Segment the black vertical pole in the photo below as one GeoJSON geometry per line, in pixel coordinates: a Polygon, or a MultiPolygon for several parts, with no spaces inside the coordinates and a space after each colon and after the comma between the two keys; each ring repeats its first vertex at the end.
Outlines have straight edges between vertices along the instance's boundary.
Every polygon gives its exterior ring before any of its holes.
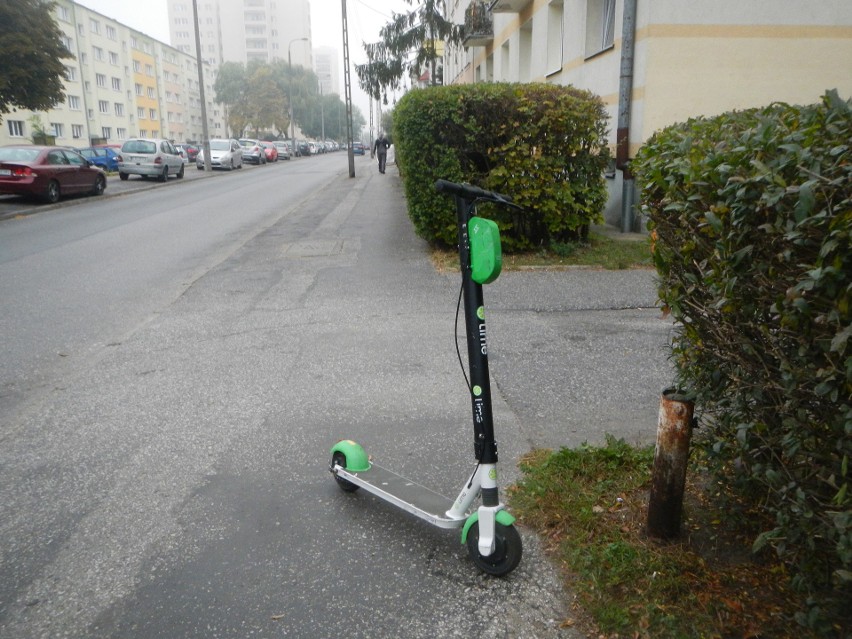
{"type": "Polygon", "coordinates": [[[457,195],[456,202],[459,233],[459,246],[460,266],[463,282],[463,293],[470,382],[471,386],[470,390],[473,416],[475,456],[480,463],[493,464],[498,461],[494,432],[487,353],[486,332],[482,285],[472,279],[471,274],[468,223],[471,216],[472,205],[457,195]]]}

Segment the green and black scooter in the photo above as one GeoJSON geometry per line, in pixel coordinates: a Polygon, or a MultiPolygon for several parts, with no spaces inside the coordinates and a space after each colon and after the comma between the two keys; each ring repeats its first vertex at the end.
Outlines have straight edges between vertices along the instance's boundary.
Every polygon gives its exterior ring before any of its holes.
{"type": "Polygon", "coordinates": [[[436,191],[453,195],[456,206],[469,369],[468,384],[472,408],[476,467],[454,501],[372,462],[362,446],[351,440],[340,441],[332,447],[330,469],[338,485],[348,493],[361,488],[441,528],[462,528],[461,538],[475,564],[486,573],[497,576],[506,575],[516,568],[522,557],[522,541],[514,525],[514,518],[500,501],[497,480],[497,448],[494,435],[487,354],[482,285],[494,281],[500,273],[502,261],[499,234],[496,222],[475,216],[475,204],[482,201],[514,206],[508,197],[468,185],[439,180],[435,184],[436,191]],[[481,505],[473,510],[474,501],[481,496],[481,505]]]}

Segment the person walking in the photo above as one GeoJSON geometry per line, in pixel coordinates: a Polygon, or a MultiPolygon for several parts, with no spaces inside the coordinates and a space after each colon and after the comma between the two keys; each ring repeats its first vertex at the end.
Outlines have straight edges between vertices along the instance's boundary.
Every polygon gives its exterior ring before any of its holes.
{"type": "Polygon", "coordinates": [[[389,142],[383,131],[375,141],[373,151],[377,155],[380,173],[384,174],[386,167],[387,151],[390,145],[389,142]]]}

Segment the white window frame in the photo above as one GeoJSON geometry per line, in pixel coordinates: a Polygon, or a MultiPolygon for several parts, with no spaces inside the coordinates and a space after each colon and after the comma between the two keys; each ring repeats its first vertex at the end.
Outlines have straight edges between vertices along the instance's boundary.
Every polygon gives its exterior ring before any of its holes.
{"type": "Polygon", "coordinates": [[[24,121],[14,120],[7,120],[8,125],[8,129],[10,137],[16,138],[21,137],[19,138],[25,137],[25,125],[24,121]]]}

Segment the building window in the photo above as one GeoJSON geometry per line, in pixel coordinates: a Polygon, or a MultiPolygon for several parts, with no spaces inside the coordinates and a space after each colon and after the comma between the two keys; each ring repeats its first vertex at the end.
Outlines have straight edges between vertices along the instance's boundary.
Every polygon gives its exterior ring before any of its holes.
{"type": "Polygon", "coordinates": [[[96,74],[96,82],[97,86],[101,88],[105,88],[106,86],[106,76],[100,73],[96,74]]]}
{"type": "Polygon", "coordinates": [[[147,138],[148,136],[148,131],[144,129],[140,129],[139,133],[139,137],[143,138],[147,138]]]}
{"type": "Polygon", "coordinates": [[[73,40],[69,37],[65,35],[61,35],[60,39],[64,46],[70,51],[72,50],[73,44],[73,40]]]}
{"type": "Polygon", "coordinates": [[[100,34],[100,23],[96,20],[92,19],[91,18],[89,22],[90,26],[90,30],[91,32],[96,34],[100,34]]]}
{"type": "Polygon", "coordinates": [[[144,94],[144,89],[143,85],[136,83],[135,86],[135,92],[137,96],[143,96],[144,94]]]}
{"type": "Polygon", "coordinates": [[[141,71],[141,65],[140,61],[134,59],[133,64],[133,68],[134,72],[140,73],[141,71]]]}
{"type": "Polygon", "coordinates": [[[145,119],[146,115],[145,108],[143,107],[138,107],[137,110],[137,117],[140,119],[145,119]]]}
{"type": "Polygon", "coordinates": [[[110,64],[114,65],[115,66],[119,66],[120,63],[118,54],[115,52],[110,51],[109,54],[109,58],[110,64]]]}
{"type": "Polygon", "coordinates": [[[112,131],[111,127],[102,127],[102,137],[107,140],[109,140],[112,136],[112,131]]]}
{"type": "Polygon", "coordinates": [[[117,40],[117,32],[115,28],[115,27],[107,25],[106,28],[106,34],[109,39],[114,41],[117,40]]]}
{"type": "Polygon", "coordinates": [[[147,76],[152,76],[154,75],[153,66],[149,64],[146,64],[145,68],[145,72],[147,76]]]}
{"type": "Polygon", "coordinates": [[[8,128],[10,137],[24,137],[24,122],[15,120],[8,120],[8,128]]]}
{"type": "Polygon", "coordinates": [[[122,140],[126,139],[127,136],[126,129],[122,127],[118,127],[116,130],[116,135],[118,140],[122,140]]]}
{"type": "Polygon", "coordinates": [[[57,14],[60,20],[67,22],[71,21],[70,20],[70,13],[67,7],[61,6],[57,6],[57,14]]]}
{"type": "Polygon", "coordinates": [[[149,119],[154,120],[158,119],[157,118],[157,113],[156,109],[149,109],[149,119]]]}
{"type": "Polygon", "coordinates": [[[73,139],[79,139],[83,137],[83,126],[76,124],[71,125],[72,135],[73,139]]]}
{"type": "Polygon", "coordinates": [[[99,106],[99,112],[102,114],[108,114],[110,111],[110,106],[108,101],[104,100],[99,100],[98,104],[99,106]]]}
{"type": "Polygon", "coordinates": [[[586,57],[590,57],[614,46],[615,14],[616,0],[587,0],[586,29],[586,57]]]}
{"type": "Polygon", "coordinates": [[[62,123],[51,123],[51,135],[55,136],[56,138],[60,138],[64,136],[64,128],[62,123]]]}
{"type": "Polygon", "coordinates": [[[122,87],[121,86],[121,79],[114,76],[111,80],[113,90],[117,91],[121,91],[122,87]]]}
{"type": "Polygon", "coordinates": [[[547,49],[546,72],[548,75],[560,72],[562,68],[563,48],[563,4],[562,0],[552,0],[548,6],[547,11],[547,49]]]}
{"type": "Polygon", "coordinates": [[[65,66],[66,76],[67,81],[77,81],[77,71],[75,67],[65,66]]]}
{"type": "Polygon", "coordinates": [[[124,116],[124,105],[121,103],[114,103],[114,113],[115,115],[120,117],[124,116]]]}
{"type": "Polygon", "coordinates": [[[153,87],[148,87],[147,90],[147,97],[153,99],[157,96],[155,96],[155,91],[153,87]]]}
{"type": "Polygon", "coordinates": [[[93,58],[98,61],[104,61],[105,58],[103,49],[97,46],[93,46],[93,58]]]}
{"type": "Polygon", "coordinates": [[[80,100],[79,96],[67,95],[67,103],[70,110],[80,110],[80,100]]]}

